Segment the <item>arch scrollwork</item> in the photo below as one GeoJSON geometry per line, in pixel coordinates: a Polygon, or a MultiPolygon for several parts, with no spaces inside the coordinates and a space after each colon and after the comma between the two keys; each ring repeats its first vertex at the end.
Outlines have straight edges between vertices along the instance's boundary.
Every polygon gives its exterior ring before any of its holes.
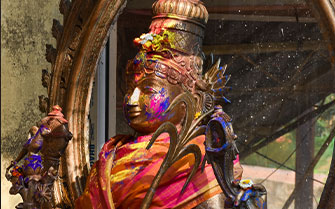
{"type": "Polygon", "coordinates": [[[328,46],[329,51],[332,62],[333,64],[335,61],[335,1],[333,0],[307,0],[306,2],[309,4],[313,11],[313,13],[316,19],[317,19],[322,32],[325,39],[329,41],[328,46]]]}
{"type": "Polygon", "coordinates": [[[50,79],[47,86],[48,90],[48,111],[54,104],[58,104],[64,107],[64,112],[69,121],[69,128],[73,135],[73,139],[69,144],[66,151],[65,156],[61,159],[62,163],[60,174],[63,180],[58,180],[55,186],[55,202],[58,204],[72,206],[74,201],[83,191],[85,184],[85,178],[88,174],[89,170],[88,147],[88,118],[90,97],[98,59],[107,40],[110,29],[126,1],[124,0],[109,0],[87,1],[77,0],[71,2],[67,0],[61,0],[60,5],[60,11],[63,15],[63,26],[55,19],[51,34],[57,39],[57,45],[56,49],[49,45],[47,46],[46,55],[47,60],[52,64],[51,78],[48,78],[44,72],[44,80],[50,79]]]}

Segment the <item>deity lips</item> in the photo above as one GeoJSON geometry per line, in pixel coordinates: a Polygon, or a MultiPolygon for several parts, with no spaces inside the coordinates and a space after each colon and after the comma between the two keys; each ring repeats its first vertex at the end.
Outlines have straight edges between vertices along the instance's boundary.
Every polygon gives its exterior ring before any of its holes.
{"type": "Polygon", "coordinates": [[[133,118],[138,116],[140,115],[142,110],[141,109],[138,105],[128,105],[128,109],[129,117],[133,118]]]}

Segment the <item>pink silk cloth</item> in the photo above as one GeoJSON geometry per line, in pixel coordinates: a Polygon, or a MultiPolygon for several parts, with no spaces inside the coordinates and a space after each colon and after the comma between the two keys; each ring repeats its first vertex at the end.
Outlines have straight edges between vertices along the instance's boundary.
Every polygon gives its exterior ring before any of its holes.
{"type": "MultiPolygon", "coordinates": [[[[116,149],[107,142],[102,149],[99,155],[99,159],[92,167],[83,195],[76,200],[76,209],[106,209],[113,208],[108,205],[113,204],[116,209],[138,209],[140,206],[150,186],[164,159],[169,147],[169,138],[167,134],[162,134],[155,142],[152,147],[147,151],[146,148],[152,136],[143,136],[139,137],[134,141],[126,144],[116,149]],[[108,196],[108,190],[110,190],[112,195],[108,196]],[[105,171],[111,169],[109,173],[105,171]]],[[[149,209],[164,208],[192,208],[214,196],[222,192],[217,182],[211,166],[212,165],[206,164],[203,174],[199,168],[183,194],[179,194],[194,164],[194,159],[193,155],[187,155],[175,163],[168,170],[163,177],[156,191],[149,209]]],[[[205,150],[204,144],[205,136],[203,135],[192,140],[190,144],[197,144],[200,148],[204,158],[205,150]]]]}

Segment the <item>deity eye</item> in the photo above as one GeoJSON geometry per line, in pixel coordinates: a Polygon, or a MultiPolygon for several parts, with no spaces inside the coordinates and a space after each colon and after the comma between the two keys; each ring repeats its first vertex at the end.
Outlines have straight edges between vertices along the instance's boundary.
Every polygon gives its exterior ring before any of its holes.
{"type": "Polygon", "coordinates": [[[145,88],[144,86],[144,91],[142,92],[147,93],[157,93],[158,91],[151,87],[147,86],[145,88]]]}

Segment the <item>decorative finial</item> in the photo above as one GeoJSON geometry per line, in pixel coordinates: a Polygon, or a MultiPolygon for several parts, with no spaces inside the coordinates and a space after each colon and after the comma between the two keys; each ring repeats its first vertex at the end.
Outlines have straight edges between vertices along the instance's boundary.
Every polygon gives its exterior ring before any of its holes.
{"type": "MultiPolygon", "coordinates": [[[[174,30],[177,32],[183,32],[188,34],[187,39],[191,41],[186,43],[179,48],[184,49],[186,46],[186,51],[190,51],[190,46],[192,42],[195,43],[199,42],[202,46],[202,40],[204,37],[204,32],[205,26],[208,20],[208,13],[206,8],[201,1],[197,0],[158,0],[152,5],[153,13],[153,19],[152,23],[150,27],[150,33],[155,34],[159,34],[165,30],[174,30]],[[195,35],[196,37],[191,37],[195,35]]],[[[197,50],[193,51],[191,48],[191,53],[193,54],[198,52],[197,50]]]]}
{"type": "Polygon", "coordinates": [[[154,17],[152,18],[165,17],[180,19],[197,22],[203,25],[203,26],[207,23],[208,19],[208,13],[206,7],[204,6],[202,1],[198,0],[157,0],[152,6],[154,17]]]}

